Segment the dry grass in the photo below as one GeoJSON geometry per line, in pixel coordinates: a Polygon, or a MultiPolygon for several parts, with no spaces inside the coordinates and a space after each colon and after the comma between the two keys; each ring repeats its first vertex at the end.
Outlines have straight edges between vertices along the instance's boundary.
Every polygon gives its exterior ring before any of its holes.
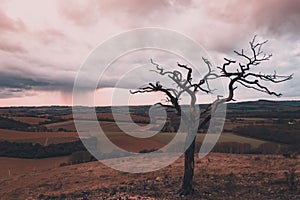
{"type": "Polygon", "coordinates": [[[73,141],[78,139],[78,135],[77,132],[28,132],[16,131],[12,130],[0,129],[0,140],[4,140],[18,142],[26,142],[39,143],[43,145],[45,144],[45,142],[49,144],[52,143],[59,143],[64,142],[73,141]]]}
{"type": "Polygon", "coordinates": [[[58,168],[60,164],[68,161],[69,157],[65,156],[63,157],[48,158],[42,159],[30,159],[12,158],[0,157],[0,177],[4,178],[7,177],[16,177],[16,176],[25,174],[30,173],[36,171],[41,171],[48,170],[52,168],[58,168]]]}
{"type": "MultiPolygon", "coordinates": [[[[69,121],[59,122],[53,123],[45,125],[48,129],[52,129],[52,130],[56,131],[60,128],[63,128],[70,131],[76,131],[76,128],[73,120],[67,120],[69,121]]],[[[121,132],[121,130],[115,122],[103,121],[99,121],[100,124],[102,129],[106,132],[121,132]]],[[[123,125],[121,126],[130,127],[133,125],[131,123],[125,122],[118,122],[118,123],[123,125]]],[[[86,121],[82,120],[78,120],[79,123],[83,123],[86,121]]],[[[96,124],[95,122],[94,126],[98,126],[97,122],[96,124]]],[[[141,126],[144,124],[140,124],[141,126]]],[[[92,126],[91,129],[93,128],[92,126]]]]}
{"type": "Polygon", "coordinates": [[[139,196],[145,199],[255,199],[300,199],[300,191],[289,191],[285,180],[284,173],[292,167],[297,169],[295,173],[299,176],[300,160],[286,159],[280,156],[249,155],[223,154],[213,153],[209,155],[209,160],[205,158],[201,160],[196,157],[195,164],[195,192],[194,196],[180,197],[177,193],[180,187],[183,169],[183,161],[182,157],[170,166],[154,172],[141,174],[122,173],[107,167],[98,162],[94,162],[64,167],[57,167],[47,170],[42,171],[38,170],[21,175],[0,178],[0,194],[2,199],[109,199],[125,199],[126,195],[133,198],[139,196]]]}
{"type": "Polygon", "coordinates": [[[133,119],[131,120],[142,121],[149,122],[149,118],[147,117],[140,116],[132,114],[130,114],[130,116],[122,114],[116,114],[112,115],[111,113],[97,113],[97,117],[101,120],[102,119],[107,119],[111,120],[116,119],[120,121],[127,121],[133,119]]]}
{"type": "Polygon", "coordinates": [[[53,129],[51,130],[56,131],[60,128],[63,128],[67,130],[74,131],[76,131],[76,128],[73,120],[69,120],[67,121],[52,123],[45,125],[48,129],[53,129]]]}
{"type": "Polygon", "coordinates": [[[109,136],[110,141],[117,145],[119,147],[125,150],[133,152],[139,152],[143,150],[147,150],[158,149],[162,148],[165,144],[161,142],[148,138],[136,138],[131,136],[127,136],[123,135],[124,136],[109,136]]]}
{"type": "Polygon", "coordinates": [[[12,117],[12,119],[18,121],[29,124],[34,125],[36,125],[40,123],[40,122],[44,122],[48,120],[44,118],[32,117],[12,117]]]}
{"type": "MultiPolygon", "coordinates": [[[[149,121],[149,117],[145,117],[137,115],[131,114],[130,115],[130,116],[123,114],[116,114],[112,115],[112,113],[97,113],[97,117],[101,120],[105,119],[108,120],[112,120],[117,119],[121,121],[127,121],[132,119],[133,120],[144,121],[148,122],[149,121]]],[[[88,119],[92,118],[91,117],[91,115],[89,114],[76,114],[77,118],[88,119]]],[[[73,114],[67,114],[69,115],[64,115],[60,117],[63,119],[73,119],[73,114]]]]}

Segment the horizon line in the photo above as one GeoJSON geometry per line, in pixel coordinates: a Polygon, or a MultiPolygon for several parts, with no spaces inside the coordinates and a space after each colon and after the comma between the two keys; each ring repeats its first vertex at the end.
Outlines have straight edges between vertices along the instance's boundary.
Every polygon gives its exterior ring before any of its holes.
{"type": "MultiPolygon", "coordinates": [[[[52,104],[50,105],[20,105],[4,106],[0,106],[0,108],[10,108],[31,107],[122,107],[127,106],[131,107],[142,106],[151,106],[156,104],[145,104],[127,105],[97,105],[93,106],[79,105],[66,105],[52,104]]],[[[265,99],[258,99],[256,100],[242,100],[238,101],[226,102],[228,104],[233,104],[247,102],[256,102],[261,101],[278,102],[282,102],[291,101],[289,102],[296,101],[300,101],[299,99],[280,100],[276,100],[272,99],[273,100],[265,99]]],[[[210,103],[202,102],[204,103],[199,103],[195,105],[205,105],[210,103]]],[[[186,105],[187,106],[190,104],[180,104],[184,106],[186,105]]]]}

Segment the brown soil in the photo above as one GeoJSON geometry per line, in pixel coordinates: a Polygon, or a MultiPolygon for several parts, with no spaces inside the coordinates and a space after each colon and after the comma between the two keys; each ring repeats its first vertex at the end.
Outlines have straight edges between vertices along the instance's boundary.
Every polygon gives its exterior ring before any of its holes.
{"type": "Polygon", "coordinates": [[[52,168],[57,168],[62,163],[67,163],[69,159],[68,155],[63,157],[59,157],[40,159],[26,159],[14,158],[0,157],[0,167],[1,165],[0,172],[0,177],[4,178],[5,177],[10,177],[8,176],[14,177],[18,175],[20,175],[33,172],[35,171],[48,170],[52,168]]]}
{"type": "Polygon", "coordinates": [[[11,130],[4,129],[0,129],[0,140],[14,141],[17,142],[26,142],[39,143],[43,145],[53,143],[71,142],[79,139],[77,132],[27,132],[11,130]]]}
{"type": "MultiPolygon", "coordinates": [[[[75,124],[73,120],[68,120],[68,121],[52,123],[45,125],[46,127],[55,131],[56,131],[60,128],[64,128],[64,129],[72,131],[76,131],[76,129],[75,124]]],[[[107,132],[120,132],[121,130],[115,122],[105,121],[99,121],[100,124],[102,129],[107,132]]],[[[128,122],[118,122],[126,126],[131,126],[132,124],[128,122]]],[[[140,124],[141,126],[145,124],[140,124]]]]}
{"type": "Polygon", "coordinates": [[[132,152],[139,152],[143,150],[151,150],[155,149],[156,150],[162,148],[165,144],[162,143],[148,138],[139,138],[123,135],[125,136],[111,136],[109,137],[110,141],[117,145],[119,147],[125,150],[132,152]]]}
{"type": "Polygon", "coordinates": [[[12,117],[12,119],[18,121],[26,123],[33,125],[36,125],[40,123],[40,122],[44,122],[48,120],[44,118],[32,117],[12,117]]]}
{"type": "MultiPolygon", "coordinates": [[[[101,120],[100,121],[104,119],[109,120],[114,120],[115,118],[114,116],[117,116],[117,119],[121,121],[128,121],[129,117],[128,115],[120,114],[116,114],[112,115],[112,113],[97,113],[97,117],[101,120]]],[[[133,120],[140,121],[149,122],[149,117],[145,117],[137,115],[131,114],[130,113],[130,118],[133,120]]],[[[87,119],[91,117],[91,115],[89,114],[78,114],[76,115],[78,118],[87,119]]],[[[69,115],[64,115],[60,118],[65,119],[73,119],[73,114],[67,114],[69,115]]]]}
{"type": "Polygon", "coordinates": [[[46,171],[37,171],[25,174],[8,177],[0,177],[0,196],[4,199],[115,199],[244,199],[300,199],[300,169],[300,159],[289,159],[274,155],[250,155],[224,154],[214,153],[201,160],[197,158],[195,161],[195,191],[193,196],[178,196],[178,190],[180,189],[183,167],[183,159],[181,158],[171,165],[163,169],[154,172],[141,174],[135,174],[119,172],[109,168],[98,162],[93,162],[69,166],[52,168],[46,171]],[[296,174],[296,179],[298,182],[298,190],[290,191],[283,173],[292,168],[297,169],[296,174]]]}

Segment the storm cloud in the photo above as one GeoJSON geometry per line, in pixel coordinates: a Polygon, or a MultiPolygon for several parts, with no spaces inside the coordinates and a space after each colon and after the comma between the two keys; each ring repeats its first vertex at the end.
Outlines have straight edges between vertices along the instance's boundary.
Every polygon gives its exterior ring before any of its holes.
{"type": "MultiPolygon", "coordinates": [[[[216,64],[221,65],[225,56],[231,58],[235,56],[232,51],[248,47],[248,42],[256,33],[262,39],[268,39],[269,41],[266,51],[274,54],[271,61],[259,70],[272,72],[275,68],[279,73],[289,74],[294,73],[296,78],[275,89],[283,90],[285,96],[291,98],[299,98],[300,74],[299,70],[300,56],[300,1],[294,0],[267,0],[263,1],[255,0],[246,1],[232,0],[222,1],[214,0],[210,1],[182,0],[165,0],[143,1],[136,0],[86,1],[82,0],[74,1],[68,0],[64,1],[54,0],[44,1],[34,0],[22,1],[13,0],[0,2],[0,104],[2,98],[20,98],[20,102],[25,95],[35,97],[40,91],[57,91],[64,95],[70,95],[77,72],[80,66],[85,60],[91,51],[100,43],[119,33],[133,28],[150,27],[162,27],[180,32],[195,40],[207,50],[216,64]]],[[[119,78],[117,74],[108,74],[104,79],[104,84],[100,87],[108,87],[119,78]]],[[[248,97],[246,92],[241,92],[240,97],[248,97]]],[[[124,88],[130,88],[132,83],[128,83],[124,88]]],[[[141,82],[145,79],[141,76],[141,82]]]]}

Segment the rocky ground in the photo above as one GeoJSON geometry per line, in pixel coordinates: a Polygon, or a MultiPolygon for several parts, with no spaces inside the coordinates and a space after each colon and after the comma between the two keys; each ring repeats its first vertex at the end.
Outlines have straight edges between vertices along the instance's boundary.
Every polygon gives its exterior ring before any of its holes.
{"type": "Polygon", "coordinates": [[[163,169],[154,172],[141,174],[135,174],[120,172],[109,168],[98,162],[93,162],[69,166],[57,167],[50,170],[38,171],[26,174],[8,177],[0,178],[0,199],[39,199],[43,200],[50,199],[137,199],[283,199],[300,199],[300,159],[289,159],[279,155],[246,155],[213,153],[203,159],[196,159],[195,164],[195,191],[193,196],[179,196],[178,191],[180,188],[183,171],[183,159],[181,158],[171,165],[163,169]],[[294,180],[287,181],[286,177],[291,177],[292,169],[295,169],[295,173],[294,180]],[[296,186],[290,189],[292,181],[296,186]]]}

